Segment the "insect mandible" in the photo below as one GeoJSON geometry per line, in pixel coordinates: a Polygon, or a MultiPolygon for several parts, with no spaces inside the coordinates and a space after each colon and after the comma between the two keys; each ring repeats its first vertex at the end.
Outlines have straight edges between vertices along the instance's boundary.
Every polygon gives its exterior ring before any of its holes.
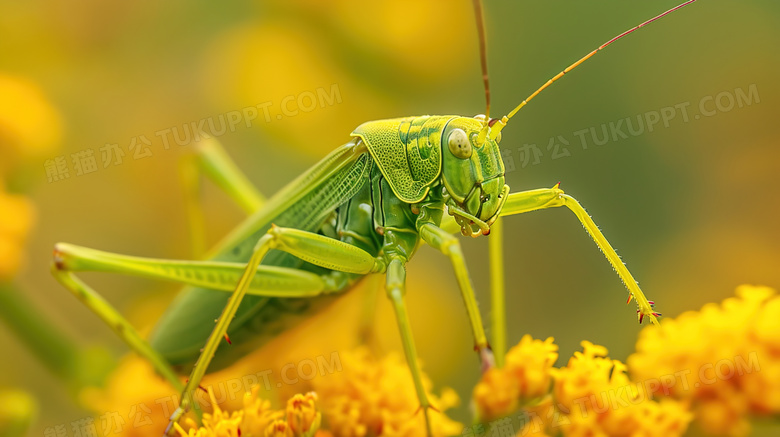
{"type": "Polygon", "coordinates": [[[171,418],[172,425],[192,406],[194,391],[215,357],[217,366],[269,339],[252,320],[267,319],[268,314],[281,320],[296,311],[283,305],[288,299],[305,299],[314,310],[369,274],[386,274],[386,293],[394,309],[404,349],[426,424],[431,406],[425,392],[405,303],[405,265],[413,256],[422,241],[450,258],[468,315],[475,344],[483,370],[500,363],[506,347],[501,316],[503,312],[500,217],[554,207],[566,207],[575,214],[629,290],[629,301],[636,300],[639,323],[646,317],[656,324],[658,315],[622,261],[580,204],[558,186],[511,193],[505,182],[505,169],[499,148],[504,128],[515,114],[545,88],[618,39],[696,0],[689,0],[609,40],[553,77],[505,116],[491,119],[482,3],[474,0],[486,101],[486,114],[473,117],[449,116],[419,116],[367,122],[354,129],[349,142],[335,150],[267,201],[251,186],[214,139],[205,140],[198,157],[200,167],[254,213],[226,237],[203,261],[182,261],[132,257],[61,243],[56,245],[52,270],[55,277],[116,331],[129,346],[144,357],[182,394],[182,402],[171,418]],[[148,343],[112,306],[73,274],[78,271],[102,271],[175,281],[188,286],[160,320],[148,343]],[[495,357],[488,342],[458,239],[451,234],[458,231],[465,236],[490,235],[494,310],[499,316],[494,328],[495,357]],[[182,384],[173,366],[186,366],[195,363],[186,386],[182,384]],[[237,343],[230,353],[215,354],[223,338],[237,343]]]}

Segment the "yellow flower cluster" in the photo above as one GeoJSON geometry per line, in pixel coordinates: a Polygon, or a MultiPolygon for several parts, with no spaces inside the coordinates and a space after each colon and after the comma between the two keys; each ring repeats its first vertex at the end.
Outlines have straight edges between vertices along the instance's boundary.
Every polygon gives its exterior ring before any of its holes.
{"type": "MultiPolygon", "coordinates": [[[[228,410],[222,402],[231,403],[224,398],[225,393],[207,384],[212,412],[204,414],[202,426],[197,426],[191,418],[183,421],[178,434],[189,437],[236,436],[241,429],[241,436],[311,436],[316,429],[318,437],[406,436],[413,437],[425,434],[426,427],[410,372],[404,359],[399,354],[391,354],[382,359],[375,359],[365,347],[339,353],[340,371],[310,381],[302,390],[313,390],[307,395],[296,394],[288,400],[286,410],[275,410],[269,401],[258,399],[258,386],[253,386],[251,394],[246,394],[240,405],[234,405],[228,410]]],[[[85,389],[81,395],[83,403],[101,413],[115,411],[119,413],[123,425],[103,429],[104,433],[114,432],[126,436],[161,434],[167,422],[176,399],[172,388],[155,374],[153,368],[142,358],[132,355],[125,358],[111,377],[106,389],[85,389]],[[130,414],[126,414],[129,405],[135,405],[130,414]]],[[[429,412],[433,434],[439,436],[459,434],[463,425],[448,418],[444,412],[458,404],[458,395],[452,389],[444,389],[439,397],[430,393],[432,384],[425,376],[424,381],[429,399],[436,410],[429,412]]],[[[105,427],[108,415],[104,414],[99,422],[105,427]]]]}
{"type": "MultiPolygon", "coordinates": [[[[425,436],[425,421],[423,413],[419,409],[419,403],[410,372],[405,361],[398,354],[391,354],[380,360],[375,359],[366,348],[360,348],[355,351],[340,354],[344,371],[313,380],[313,388],[318,393],[326,427],[334,436],[345,437],[380,436],[425,436]]],[[[462,424],[452,421],[443,412],[456,405],[459,399],[452,389],[444,389],[439,397],[431,394],[431,382],[424,376],[424,385],[430,401],[437,411],[430,411],[432,432],[435,436],[460,434],[462,424]]]]}
{"type": "Polygon", "coordinates": [[[313,437],[318,431],[321,421],[321,415],[317,410],[315,404],[317,398],[314,393],[298,394],[294,396],[289,400],[285,411],[277,411],[272,409],[269,401],[258,398],[257,394],[259,386],[255,386],[250,393],[245,393],[243,409],[229,413],[220,409],[216,400],[213,390],[209,389],[209,395],[214,413],[206,413],[203,417],[203,425],[199,427],[189,418],[186,423],[190,429],[186,431],[180,424],[175,424],[176,431],[183,437],[238,437],[242,436],[267,437],[313,437]]]}
{"type": "Polygon", "coordinates": [[[486,372],[473,392],[479,420],[490,420],[511,415],[522,406],[520,436],[682,436],[692,420],[708,435],[744,436],[750,432],[749,416],[777,416],[780,412],[780,297],[770,287],[746,286],[737,288],[737,297],[728,299],[719,304],[708,304],[697,312],[691,311],[643,330],[637,343],[637,351],[625,363],[607,358],[607,349],[584,340],[582,352],[576,352],[564,368],[552,368],[557,349],[550,338],[544,342],[526,336],[507,356],[507,367],[486,372]],[[553,380],[551,392],[543,398],[549,385],[550,376],[553,380]],[[518,368],[523,369],[524,378],[518,377],[518,368]]]}
{"type": "Polygon", "coordinates": [[[473,395],[479,420],[491,420],[508,415],[517,410],[518,406],[545,396],[549,391],[551,376],[550,370],[558,358],[558,346],[553,343],[553,337],[548,338],[544,341],[534,339],[529,335],[525,335],[517,345],[509,350],[505,358],[505,366],[501,368],[493,368],[488,370],[474,389],[473,395]]]}
{"type": "Polygon", "coordinates": [[[653,385],[654,396],[665,396],[689,402],[699,425],[709,434],[738,436],[749,434],[748,415],[780,414],[780,297],[770,288],[744,285],[737,288],[737,297],[724,300],[721,304],[707,304],[698,312],[687,312],[674,319],[666,319],[660,326],[643,330],[637,342],[637,352],[627,359],[632,375],[636,380],[658,379],[665,383],[653,385]]]}
{"type": "Polygon", "coordinates": [[[583,340],[583,352],[576,352],[566,367],[552,370],[554,380],[553,397],[557,411],[552,415],[553,419],[552,426],[560,426],[564,435],[570,437],[600,435],[609,436],[629,435],[634,436],[679,436],[685,432],[692,418],[684,405],[668,399],[658,403],[649,398],[643,385],[632,383],[626,373],[627,367],[622,361],[609,359],[605,348],[583,340]]]}
{"type": "Polygon", "coordinates": [[[526,336],[507,355],[505,368],[488,370],[473,392],[479,420],[491,420],[514,413],[518,407],[523,407],[519,436],[542,436],[562,434],[568,437],[589,436],[654,436],[663,437],[678,436],[685,432],[691,417],[684,404],[670,399],[656,402],[648,398],[642,384],[633,384],[627,376],[625,363],[607,358],[607,348],[583,341],[583,352],[576,352],[565,368],[553,368],[557,355],[557,347],[550,337],[543,342],[526,336]]]}

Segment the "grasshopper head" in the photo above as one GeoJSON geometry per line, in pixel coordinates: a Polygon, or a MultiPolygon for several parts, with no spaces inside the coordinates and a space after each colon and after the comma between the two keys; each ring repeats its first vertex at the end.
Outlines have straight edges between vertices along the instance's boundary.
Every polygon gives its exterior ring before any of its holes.
{"type": "Polygon", "coordinates": [[[474,236],[481,234],[488,235],[491,225],[496,219],[508,195],[509,187],[505,185],[505,170],[498,145],[501,138],[500,133],[492,139],[484,115],[471,118],[464,117],[451,120],[444,131],[442,139],[443,159],[443,182],[446,192],[448,210],[460,225],[463,234],[474,236]]]}

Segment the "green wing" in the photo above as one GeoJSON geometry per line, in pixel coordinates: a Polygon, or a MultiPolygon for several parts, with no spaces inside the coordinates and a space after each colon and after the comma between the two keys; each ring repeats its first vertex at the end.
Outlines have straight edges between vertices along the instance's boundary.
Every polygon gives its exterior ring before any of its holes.
{"type": "MultiPolygon", "coordinates": [[[[221,261],[244,262],[248,260],[257,241],[273,224],[316,232],[329,215],[349,198],[353,197],[367,180],[372,161],[365,148],[353,141],[337,149],[272,197],[264,207],[248,218],[210,253],[207,258],[221,261]]],[[[195,360],[213,328],[215,319],[219,316],[229,297],[228,293],[193,287],[187,287],[180,293],[158,323],[150,339],[151,345],[173,364],[188,364],[195,360]]],[[[287,299],[246,296],[230,326],[229,332],[235,346],[230,348],[230,355],[246,353],[274,335],[268,325],[286,313],[292,313],[295,306],[327,303],[332,297],[308,299],[287,299]]],[[[271,251],[262,264],[299,268],[304,264],[301,260],[279,251],[271,251]]],[[[226,348],[220,348],[213,363],[215,369],[227,364],[226,348]]]]}
{"type": "Polygon", "coordinates": [[[357,127],[352,135],[361,138],[368,148],[372,157],[385,177],[395,195],[406,203],[415,203],[423,200],[428,193],[430,186],[440,175],[442,166],[441,137],[447,123],[457,116],[420,116],[367,122],[357,127]]]}

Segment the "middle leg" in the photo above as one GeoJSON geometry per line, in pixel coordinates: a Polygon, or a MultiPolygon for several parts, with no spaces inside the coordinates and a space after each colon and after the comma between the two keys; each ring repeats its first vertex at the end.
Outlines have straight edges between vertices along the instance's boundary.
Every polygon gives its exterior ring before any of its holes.
{"type": "Polygon", "coordinates": [[[467,311],[475,341],[475,348],[479,354],[483,372],[495,365],[492,351],[486,337],[481,317],[471,282],[465,263],[460,245],[457,238],[432,223],[426,223],[420,227],[420,237],[428,244],[450,258],[456,277],[467,311]]]}

